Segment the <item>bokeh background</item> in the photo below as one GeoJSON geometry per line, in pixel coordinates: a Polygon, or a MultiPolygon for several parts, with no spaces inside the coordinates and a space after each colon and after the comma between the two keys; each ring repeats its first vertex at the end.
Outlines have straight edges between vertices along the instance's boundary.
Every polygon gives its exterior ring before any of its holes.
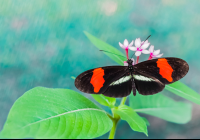
{"type": "MultiPolygon", "coordinates": [[[[200,0],[102,0],[0,0],[0,130],[2,129],[9,111],[14,102],[24,93],[34,87],[39,86],[54,88],[68,88],[79,92],[74,85],[74,81],[70,76],[75,76],[86,70],[98,67],[117,64],[103,53],[99,51],[87,38],[83,32],[86,31],[95,36],[119,49],[124,53],[118,44],[126,39],[130,41],[139,37],[143,40],[149,35],[153,35],[149,38],[149,42],[155,46],[155,49],[161,49],[161,53],[164,53],[163,57],[178,57],[184,59],[189,63],[190,69],[188,74],[181,81],[199,93],[200,89],[199,83],[200,75],[200,6],[200,0]]],[[[151,124],[148,128],[149,133],[149,137],[146,137],[144,134],[132,131],[126,122],[120,120],[116,133],[116,138],[195,138],[200,138],[200,105],[193,104],[192,119],[188,124],[178,124],[167,122],[158,118],[145,115],[151,124]]],[[[140,60],[146,60],[149,56],[143,55],[140,60]]],[[[100,137],[98,138],[108,138],[108,133],[100,137]]],[[[84,94],[88,98],[92,99],[90,95],[84,94]]],[[[174,99],[183,100],[177,97],[174,99]]],[[[165,94],[170,94],[167,90],[165,94]]]]}

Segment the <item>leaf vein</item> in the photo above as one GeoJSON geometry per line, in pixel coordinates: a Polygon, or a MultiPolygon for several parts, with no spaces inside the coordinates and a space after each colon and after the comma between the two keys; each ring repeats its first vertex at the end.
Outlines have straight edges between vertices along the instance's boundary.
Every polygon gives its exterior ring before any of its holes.
{"type": "Polygon", "coordinates": [[[36,122],[34,122],[22,127],[23,128],[24,128],[33,124],[41,122],[47,120],[57,117],[71,113],[73,113],[79,111],[91,110],[98,111],[106,113],[105,111],[98,109],[91,108],[87,108],[85,109],[79,109],[66,112],[55,116],[52,116],[48,118],[46,118],[42,120],[40,120],[36,122]]]}

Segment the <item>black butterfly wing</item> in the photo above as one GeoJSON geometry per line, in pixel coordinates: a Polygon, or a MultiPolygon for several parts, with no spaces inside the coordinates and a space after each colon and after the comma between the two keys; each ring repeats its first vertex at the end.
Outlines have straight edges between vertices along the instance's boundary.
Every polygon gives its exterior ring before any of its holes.
{"type": "Polygon", "coordinates": [[[124,75],[119,78],[111,83],[109,85],[105,92],[101,93],[104,95],[110,97],[116,97],[114,98],[121,97],[125,97],[129,95],[131,93],[132,89],[136,92],[135,89],[136,91],[135,87],[132,86],[135,85],[132,81],[132,79],[133,79],[131,74],[130,74],[128,70],[126,70],[128,71],[124,73],[124,75]]]}
{"type": "Polygon", "coordinates": [[[154,59],[142,62],[138,64],[134,65],[134,70],[133,75],[136,85],[136,87],[139,93],[143,95],[151,95],[159,92],[162,91],[165,85],[165,84],[169,84],[179,80],[180,79],[186,75],[189,69],[189,67],[186,61],[183,60],[178,58],[168,57],[170,58],[164,58],[154,59]]]}
{"type": "MultiPolygon", "coordinates": [[[[89,70],[80,74],[75,80],[75,84],[76,88],[83,92],[93,94],[103,94],[110,97],[117,97],[113,94],[115,94],[114,90],[112,90],[112,88],[114,85],[112,83],[118,80],[124,76],[127,72],[128,67],[124,66],[105,66],[107,67],[102,67],[89,70]],[[106,90],[109,88],[111,90],[106,90]],[[110,92],[113,91],[112,93],[110,92]]],[[[128,94],[124,92],[127,92],[127,90],[125,90],[120,94],[128,94]]]]}
{"type": "Polygon", "coordinates": [[[144,73],[135,72],[133,76],[135,82],[136,88],[140,94],[145,95],[152,95],[157,93],[163,90],[165,86],[165,84],[164,84],[154,77],[149,75],[147,75],[144,73]]]}

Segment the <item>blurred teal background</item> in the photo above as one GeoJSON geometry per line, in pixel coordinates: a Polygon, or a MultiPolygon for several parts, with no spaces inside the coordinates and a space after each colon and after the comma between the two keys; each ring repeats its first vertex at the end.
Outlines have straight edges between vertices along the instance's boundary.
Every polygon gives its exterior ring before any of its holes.
{"type": "MultiPolygon", "coordinates": [[[[181,81],[199,93],[200,91],[199,81],[200,77],[200,49],[200,0],[117,0],[0,0],[0,97],[0,130],[2,129],[9,111],[14,102],[25,92],[33,87],[40,86],[55,88],[68,88],[79,92],[74,85],[74,81],[70,76],[76,76],[86,70],[98,67],[117,64],[103,53],[99,51],[87,38],[82,31],[86,31],[115,47],[125,53],[117,43],[122,42],[126,39],[130,41],[140,37],[143,41],[148,35],[152,35],[149,39],[150,43],[155,46],[155,49],[161,49],[161,53],[164,53],[163,57],[178,57],[186,60],[189,64],[190,68],[189,72],[181,81]]],[[[183,125],[171,123],[157,118],[145,115],[150,122],[150,126],[148,127],[149,137],[147,137],[143,134],[132,131],[126,122],[120,121],[116,134],[116,138],[200,138],[200,105],[193,104],[192,120],[188,123],[183,125]]],[[[140,61],[146,60],[149,55],[143,55],[140,61]]],[[[83,94],[88,98],[92,99],[89,94],[83,94]]],[[[102,138],[107,138],[109,134],[105,134],[102,138]]],[[[174,99],[183,100],[177,97],[174,99]]]]}

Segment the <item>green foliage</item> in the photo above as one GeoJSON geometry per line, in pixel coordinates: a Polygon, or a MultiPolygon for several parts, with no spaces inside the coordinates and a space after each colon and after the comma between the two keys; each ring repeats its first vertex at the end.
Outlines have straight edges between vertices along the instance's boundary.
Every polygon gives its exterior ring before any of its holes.
{"type": "Polygon", "coordinates": [[[148,120],[144,117],[141,117],[145,122],[147,126],[150,126],[150,124],[148,120]]]}
{"type": "Polygon", "coordinates": [[[196,92],[184,84],[179,81],[176,82],[169,85],[165,85],[167,86],[164,88],[178,95],[179,96],[180,96],[193,102],[197,104],[200,104],[200,95],[196,92]]]}
{"type": "Polygon", "coordinates": [[[118,55],[112,55],[114,54],[103,52],[110,57],[110,58],[116,62],[121,65],[123,65],[123,62],[126,61],[126,58],[123,53],[122,53],[117,49],[106,43],[97,38],[90,34],[86,32],[84,32],[85,34],[92,43],[100,50],[108,51],[113,53],[116,54],[123,56],[125,57],[116,56],[118,55]]]}
{"type": "Polygon", "coordinates": [[[116,102],[116,98],[107,97],[101,94],[99,95],[91,94],[93,98],[101,104],[105,106],[112,107],[110,108],[114,107],[114,106],[116,102]]]}
{"type": "Polygon", "coordinates": [[[167,121],[183,124],[183,123],[187,123],[191,118],[191,113],[192,109],[191,104],[186,103],[182,102],[177,102],[161,94],[157,94],[148,96],[144,96],[137,93],[137,95],[136,96],[130,95],[129,101],[130,105],[135,111],[139,113],[143,113],[154,116],[158,117],[167,121]]]}
{"type": "Polygon", "coordinates": [[[121,119],[127,121],[130,126],[132,130],[145,133],[148,137],[147,131],[147,127],[146,123],[143,119],[143,118],[140,117],[132,108],[125,105],[120,105],[117,109],[115,108],[112,109],[113,112],[119,115],[121,119]]]}
{"type": "Polygon", "coordinates": [[[1,137],[8,138],[94,138],[100,136],[104,134],[110,130],[112,126],[112,122],[106,114],[106,112],[101,109],[92,102],[80,94],[72,90],[66,89],[53,89],[41,87],[37,87],[28,91],[15,102],[10,111],[2,132],[0,133],[1,137]]]}
{"type": "Polygon", "coordinates": [[[76,78],[77,77],[71,76],[71,78],[75,80],[76,78]]]}

